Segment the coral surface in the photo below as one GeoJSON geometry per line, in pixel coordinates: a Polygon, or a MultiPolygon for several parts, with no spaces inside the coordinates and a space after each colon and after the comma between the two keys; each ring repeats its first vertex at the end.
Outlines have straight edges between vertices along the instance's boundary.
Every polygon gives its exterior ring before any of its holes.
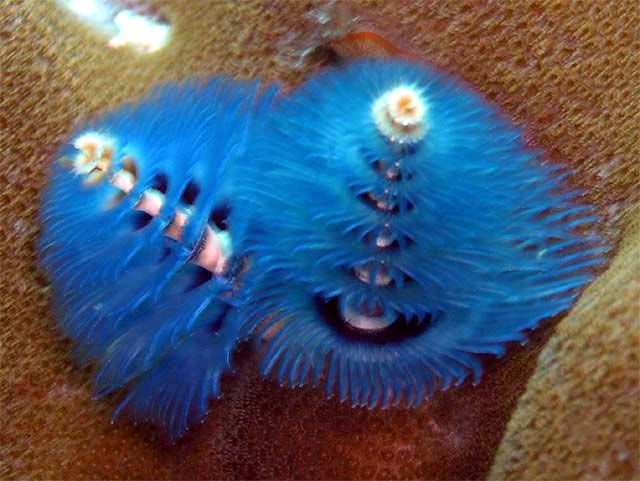
{"type": "Polygon", "coordinates": [[[608,271],[592,285],[567,318],[562,321],[539,357],[537,368],[509,423],[489,478],[496,480],[540,479],[629,479],[640,472],[640,460],[638,456],[640,429],[640,411],[638,407],[640,390],[640,206],[629,212],[629,221],[619,253],[608,271]]]}
{"type": "MultiPolygon", "coordinates": [[[[418,411],[365,412],[341,405],[312,390],[289,391],[257,380],[253,356],[239,353],[237,377],[222,383],[225,394],[205,423],[172,449],[161,445],[152,432],[127,424],[105,422],[113,404],[92,401],[89,373],[77,373],[54,326],[47,284],[37,268],[34,242],[38,234],[37,211],[47,172],[58,146],[77,120],[141,95],[158,83],[194,76],[206,77],[221,72],[243,78],[265,77],[296,84],[315,63],[303,61],[300,69],[282,59],[283,45],[295,52],[307,47],[289,34],[332,25],[313,2],[284,0],[204,1],[160,0],[156,2],[175,30],[167,48],[141,57],[128,49],[109,49],[102,38],[59,9],[53,0],[13,0],[0,6],[0,357],[0,421],[0,478],[64,479],[291,478],[369,478],[476,479],[486,477],[505,429],[554,325],[536,334],[526,348],[515,347],[502,364],[487,367],[486,377],[478,387],[466,385],[435,398],[418,411]]],[[[578,2],[558,0],[488,2],[363,0],[354,5],[354,16],[369,16],[383,35],[402,39],[407,47],[442,68],[463,77],[529,133],[528,137],[554,161],[568,163],[577,171],[574,180],[604,216],[603,230],[614,242],[619,239],[618,228],[632,218],[621,215],[640,198],[640,65],[637,29],[640,13],[637,0],[578,2]]],[[[610,476],[638,478],[637,397],[620,398],[622,385],[615,379],[633,341],[596,328],[599,318],[610,327],[630,325],[638,297],[622,298],[615,287],[627,263],[615,259],[611,268],[581,299],[580,317],[600,362],[577,356],[587,366],[600,368],[590,382],[607,378],[582,406],[593,416],[618,410],[621,422],[578,423],[568,432],[561,423],[529,421],[531,414],[517,414],[500,451],[494,475],[526,476],[523,467],[548,472],[576,475],[578,466],[588,466],[593,477],[614,453],[618,463],[610,476]],[[561,471],[577,438],[586,444],[572,453],[574,470],[561,471]],[[598,449],[611,438],[612,450],[598,449]]],[[[639,258],[640,248],[626,231],[626,259],[639,258]]],[[[582,399],[567,399],[566,409],[545,410],[545,417],[570,412],[582,399]]],[[[331,20],[330,1],[321,4],[331,20]]],[[[560,334],[574,329],[560,324],[560,334]]]]}

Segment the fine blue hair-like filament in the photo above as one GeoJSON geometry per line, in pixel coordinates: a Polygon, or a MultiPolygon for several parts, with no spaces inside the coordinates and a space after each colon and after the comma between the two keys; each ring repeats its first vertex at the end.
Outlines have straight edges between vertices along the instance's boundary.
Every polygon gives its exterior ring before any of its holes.
{"type": "Polygon", "coordinates": [[[90,185],[84,176],[65,165],[79,152],[73,142],[66,146],[53,170],[41,212],[42,235],[40,241],[41,262],[51,280],[53,305],[64,334],[74,340],[77,361],[96,366],[96,393],[102,397],[118,391],[125,397],[116,413],[123,412],[136,421],[151,421],[165,428],[169,440],[175,440],[204,415],[208,399],[220,397],[220,376],[230,369],[230,356],[238,340],[240,324],[228,313],[233,303],[234,279],[226,273],[209,272],[192,262],[203,240],[203,232],[212,225],[214,212],[228,204],[232,188],[228,174],[231,165],[244,154],[252,120],[269,106],[274,91],[261,91],[257,82],[235,82],[221,77],[204,83],[190,82],[159,87],[138,105],[128,105],[81,126],[74,137],[90,132],[105,139],[113,149],[112,174],[133,164],[134,185],[130,192],[123,193],[106,179],[90,185]],[[143,195],[157,195],[163,200],[158,215],[152,216],[135,208],[143,195]],[[165,234],[179,210],[189,217],[177,241],[165,234]]]}
{"type": "Polygon", "coordinates": [[[403,400],[413,406],[438,389],[482,378],[482,354],[503,355],[507,341],[526,341],[525,331],[539,325],[542,320],[566,311],[602,261],[604,250],[597,235],[588,232],[596,217],[563,182],[562,173],[541,161],[539,153],[527,148],[520,132],[474,92],[424,66],[396,60],[357,61],[341,69],[321,73],[279,103],[276,111],[251,144],[236,194],[232,220],[242,253],[251,257],[251,275],[244,285],[242,313],[245,333],[265,345],[263,371],[293,385],[324,382],[327,393],[355,405],[386,406],[403,400]],[[372,104],[387,92],[401,85],[418,91],[428,105],[426,134],[420,142],[401,144],[382,135],[372,117],[372,104]],[[373,332],[355,328],[348,321],[355,311],[390,324],[373,332]]]}
{"type": "MultiPolygon", "coordinates": [[[[96,391],[99,396],[122,395],[116,413],[163,426],[172,442],[205,414],[208,399],[220,397],[220,376],[231,368],[231,354],[239,339],[252,336],[263,349],[262,373],[292,385],[324,383],[326,394],[360,406],[416,405],[433,392],[483,377],[483,354],[502,356],[509,341],[525,342],[527,332],[545,319],[567,310],[602,260],[605,249],[590,227],[597,217],[566,184],[564,169],[544,164],[538,153],[527,148],[519,131],[475,93],[425,67],[402,61],[363,61],[314,77],[288,98],[280,98],[275,113],[270,111],[273,92],[259,93],[257,84],[216,79],[204,85],[164,86],[137,106],[127,106],[82,127],[113,142],[113,172],[135,163],[135,186],[125,195],[107,180],[90,186],[83,176],[56,164],[42,210],[41,258],[52,282],[53,301],[63,332],[75,341],[78,361],[96,365],[96,391]],[[385,137],[372,117],[372,104],[398,85],[416,90],[426,100],[428,128],[422,141],[401,143],[385,137]],[[203,242],[203,232],[228,205],[235,257],[230,264],[248,266],[247,272],[210,272],[193,263],[203,242]],[[146,194],[162,197],[160,212],[152,216],[135,208],[146,194]],[[188,217],[178,240],[166,236],[179,211],[188,217]]],[[[78,154],[73,142],[60,155],[68,159],[78,154]]]]}

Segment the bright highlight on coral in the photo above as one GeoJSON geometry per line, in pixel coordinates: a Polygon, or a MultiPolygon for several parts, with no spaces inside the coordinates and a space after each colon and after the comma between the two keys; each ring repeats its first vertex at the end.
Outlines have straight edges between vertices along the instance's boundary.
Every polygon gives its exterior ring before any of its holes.
{"type": "Polygon", "coordinates": [[[392,142],[405,143],[414,143],[423,139],[428,129],[426,119],[428,112],[428,106],[419,89],[414,86],[401,85],[386,92],[373,103],[372,110],[372,116],[377,127],[381,134],[392,142]]]}
{"type": "Polygon", "coordinates": [[[169,24],[159,19],[149,15],[145,15],[130,9],[124,9],[108,0],[58,0],[60,4],[72,12],[108,38],[108,45],[113,48],[130,46],[139,53],[151,53],[159,50],[166,46],[170,38],[171,28],[169,24]]]}
{"type": "Polygon", "coordinates": [[[123,10],[114,17],[113,22],[117,29],[118,33],[109,40],[109,46],[116,48],[130,45],[142,53],[150,53],[159,50],[165,46],[169,41],[170,29],[168,25],[155,21],[131,11],[123,10]]]}

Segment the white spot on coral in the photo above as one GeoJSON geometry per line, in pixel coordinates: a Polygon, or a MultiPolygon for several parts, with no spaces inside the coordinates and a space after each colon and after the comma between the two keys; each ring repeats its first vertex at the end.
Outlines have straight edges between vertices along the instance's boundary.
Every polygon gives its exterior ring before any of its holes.
{"type": "Polygon", "coordinates": [[[153,21],[143,16],[127,10],[123,10],[116,15],[114,19],[114,23],[118,29],[118,34],[109,40],[110,47],[119,47],[128,45],[132,46],[141,52],[147,53],[156,51],[162,48],[168,43],[170,30],[168,25],[153,21]]]}
{"type": "Polygon", "coordinates": [[[108,45],[113,48],[130,46],[140,53],[150,53],[161,49],[168,44],[171,29],[169,24],[149,16],[140,14],[132,10],[120,8],[107,0],[58,0],[58,2],[108,38],[108,45]]]}
{"type": "Polygon", "coordinates": [[[96,22],[104,22],[108,20],[110,16],[110,10],[105,3],[98,0],[70,0],[64,1],[61,2],[66,5],[69,9],[78,15],[86,19],[91,19],[96,22]]]}

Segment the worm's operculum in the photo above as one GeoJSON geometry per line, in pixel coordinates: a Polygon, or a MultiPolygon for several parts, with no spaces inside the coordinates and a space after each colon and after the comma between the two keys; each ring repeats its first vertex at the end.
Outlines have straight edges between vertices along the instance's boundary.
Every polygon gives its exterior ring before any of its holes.
{"type": "Polygon", "coordinates": [[[372,116],[378,130],[381,134],[392,142],[403,143],[415,143],[421,141],[425,136],[428,129],[427,121],[428,106],[420,90],[412,86],[402,85],[390,90],[381,95],[374,103],[372,107],[372,116]]]}

